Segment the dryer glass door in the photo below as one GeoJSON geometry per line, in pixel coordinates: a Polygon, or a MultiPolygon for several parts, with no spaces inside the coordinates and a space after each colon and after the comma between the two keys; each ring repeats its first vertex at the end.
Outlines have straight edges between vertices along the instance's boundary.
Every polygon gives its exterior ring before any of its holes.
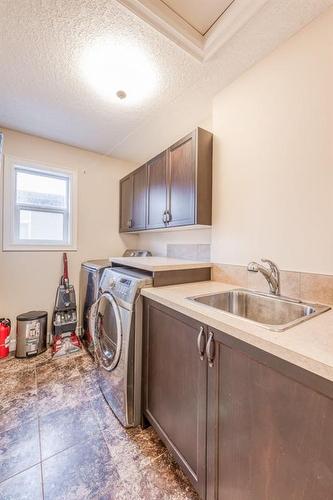
{"type": "Polygon", "coordinates": [[[103,368],[108,371],[112,370],[117,366],[121,352],[121,343],[122,339],[120,313],[116,300],[110,292],[106,292],[101,295],[96,305],[94,332],[96,354],[103,368]]]}

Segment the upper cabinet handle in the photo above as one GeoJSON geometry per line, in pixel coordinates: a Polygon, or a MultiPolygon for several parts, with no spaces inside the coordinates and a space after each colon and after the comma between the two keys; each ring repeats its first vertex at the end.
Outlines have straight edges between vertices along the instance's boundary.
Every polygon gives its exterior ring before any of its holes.
{"type": "Polygon", "coordinates": [[[166,209],[163,213],[162,220],[165,224],[167,221],[166,209]]]}
{"type": "Polygon", "coordinates": [[[205,349],[206,340],[205,336],[204,329],[205,328],[201,327],[197,338],[197,346],[200,358],[202,360],[204,359],[205,349]]]}
{"type": "Polygon", "coordinates": [[[167,210],[166,213],[166,222],[170,223],[169,222],[171,221],[171,214],[169,210],[167,210]]]}
{"type": "Polygon", "coordinates": [[[128,228],[131,228],[132,226],[132,219],[129,219],[128,222],[127,226],[128,224],[128,228]]]}
{"type": "Polygon", "coordinates": [[[213,332],[210,331],[208,337],[208,339],[206,347],[206,351],[209,367],[213,367],[215,355],[215,343],[214,336],[213,332]]]}

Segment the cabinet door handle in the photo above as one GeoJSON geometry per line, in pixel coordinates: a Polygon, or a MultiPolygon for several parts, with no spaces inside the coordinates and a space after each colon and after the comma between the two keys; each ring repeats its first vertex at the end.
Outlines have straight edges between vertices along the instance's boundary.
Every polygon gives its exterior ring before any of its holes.
{"type": "Polygon", "coordinates": [[[133,223],[132,219],[128,219],[127,226],[128,224],[128,228],[131,228],[132,226],[132,221],[133,223]]]}
{"type": "Polygon", "coordinates": [[[166,213],[166,221],[168,224],[171,220],[171,214],[169,210],[167,210],[166,213]]]}
{"type": "Polygon", "coordinates": [[[208,336],[208,340],[206,346],[206,353],[208,361],[209,367],[213,367],[214,360],[215,356],[215,345],[214,336],[213,332],[210,331],[208,336]]]}
{"type": "Polygon", "coordinates": [[[197,344],[198,352],[200,357],[200,361],[204,359],[205,349],[205,345],[206,341],[203,327],[201,327],[197,338],[197,344]]]}
{"type": "Polygon", "coordinates": [[[166,209],[163,213],[162,219],[163,223],[166,223],[167,221],[166,209]]]}

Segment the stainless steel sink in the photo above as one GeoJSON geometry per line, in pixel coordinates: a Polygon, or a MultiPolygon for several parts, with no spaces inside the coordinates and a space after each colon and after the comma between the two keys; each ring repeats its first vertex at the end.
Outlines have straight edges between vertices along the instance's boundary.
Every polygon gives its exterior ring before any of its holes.
{"type": "Polygon", "coordinates": [[[275,331],[283,331],[297,324],[310,319],[332,308],[324,305],[308,303],[280,296],[251,291],[244,289],[235,289],[225,292],[202,295],[188,298],[191,300],[256,323],[265,328],[275,331]]]}

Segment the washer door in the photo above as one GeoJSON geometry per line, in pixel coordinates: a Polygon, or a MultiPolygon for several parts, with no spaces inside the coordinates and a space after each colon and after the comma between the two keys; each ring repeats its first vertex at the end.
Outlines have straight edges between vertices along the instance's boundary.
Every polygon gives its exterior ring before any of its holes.
{"type": "Polygon", "coordinates": [[[104,292],[95,304],[94,317],[94,334],[95,352],[102,368],[108,371],[112,371],[117,365],[121,354],[122,336],[121,322],[119,309],[116,301],[112,294],[108,292],[104,292]]]}

